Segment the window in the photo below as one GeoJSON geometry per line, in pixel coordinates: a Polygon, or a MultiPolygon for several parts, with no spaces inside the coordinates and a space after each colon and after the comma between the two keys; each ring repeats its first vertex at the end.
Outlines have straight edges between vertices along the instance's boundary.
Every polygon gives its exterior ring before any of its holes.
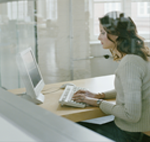
{"type": "Polygon", "coordinates": [[[138,6],[137,11],[139,17],[149,17],[150,13],[150,2],[138,2],[138,6]]]}
{"type": "Polygon", "coordinates": [[[150,16],[150,2],[148,2],[147,7],[147,12],[150,16]]]}
{"type": "Polygon", "coordinates": [[[57,0],[46,0],[46,9],[47,19],[54,20],[58,19],[57,18],[57,0]]]}
{"type": "Polygon", "coordinates": [[[17,2],[8,2],[7,4],[7,8],[8,18],[11,20],[24,20],[27,16],[27,1],[19,1],[17,2]]]}
{"type": "Polygon", "coordinates": [[[116,2],[112,3],[105,3],[104,6],[105,14],[109,12],[114,10],[119,11],[121,11],[121,4],[116,2]]]}
{"type": "Polygon", "coordinates": [[[11,2],[7,4],[8,18],[11,19],[17,19],[17,2],[12,2],[11,4],[11,2]]]}
{"type": "Polygon", "coordinates": [[[133,1],[131,4],[131,16],[135,23],[137,27],[138,33],[147,40],[150,40],[150,12],[149,14],[150,8],[150,2],[145,2],[147,1],[141,2],[133,1]]]}

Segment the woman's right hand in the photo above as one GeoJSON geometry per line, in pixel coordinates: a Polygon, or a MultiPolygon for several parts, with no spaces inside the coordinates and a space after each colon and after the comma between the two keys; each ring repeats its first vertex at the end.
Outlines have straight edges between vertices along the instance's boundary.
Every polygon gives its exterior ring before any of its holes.
{"type": "Polygon", "coordinates": [[[97,103],[98,99],[101,99],[102,95],[94,93],[91,92],[86,90],[87,91],[83,90],[81,90],[77,91],[73,96],[72,99],[77,102],[85,103],[93,106],[97,106],[97,103]]]}

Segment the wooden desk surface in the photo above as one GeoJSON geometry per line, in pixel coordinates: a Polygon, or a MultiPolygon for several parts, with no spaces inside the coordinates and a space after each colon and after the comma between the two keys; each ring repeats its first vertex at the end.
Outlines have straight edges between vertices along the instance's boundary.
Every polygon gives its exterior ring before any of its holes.
{"type": "MultiPolygon", "coordinates": [[[[44,103],[39,105],[41,107],[47,110],[52,112],[57,115],[61,116],[75,122],[86,120],[103,116],[105,116],[105,114],[97,107],[96,107],[76,108],[67,106],[63,106],[63,108],[58,102],[58,101],[60,97],[63,92],[63,89],[59,89],[62,84],[69,82],[73,83],[77,86],[86,88],[93,92],[100,92],[109,90],[114,88],[114,75],[110,75],[108,76],[96,77],[94,78],[78,80],[62,82],[58,83],[45,85],[45,86],[42,91],[42,92],[45,96],[45,100],[44,103]]],[[[17,89],[13,90],[8,90],[11,92],[15,94],[18,94],[26,90],[24,89],[17,89]]],[[[107,100],[113,103],[115,103],[115,100],[107,100]]]]}

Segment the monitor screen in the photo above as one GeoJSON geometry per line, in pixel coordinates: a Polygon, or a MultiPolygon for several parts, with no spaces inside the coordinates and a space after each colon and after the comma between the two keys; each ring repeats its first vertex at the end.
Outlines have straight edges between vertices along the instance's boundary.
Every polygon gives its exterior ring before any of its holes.
{"type": "Polygon", "coordinates": [[[34,87],[35,88],[40,81],[41,79],[41,77],[38,71],[36,64],[32,55],[31,50],[30,52],[26,52],[22,57],[26,68],[30,76],[30,78],[32,82],[32,84],[34,87]]]}

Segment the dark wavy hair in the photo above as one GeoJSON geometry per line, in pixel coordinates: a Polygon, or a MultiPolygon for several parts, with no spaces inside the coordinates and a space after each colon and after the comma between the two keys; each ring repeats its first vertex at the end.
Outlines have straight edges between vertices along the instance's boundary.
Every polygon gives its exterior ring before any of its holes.
{"type": "Polygon", "coordinates": [[[132,19],[130,17],[126,17],[124,13],[121,13],[116,11],[112,11],[101,18],[99,18],[99,20],[107,34],[108,39],[115,44],[117,50],[120,54],[120,56],[115,52],[112,50],[110,50],[113,56],[114,60],[120,60],[123,56],[125,54],[133,54],[137,55],[141,57],[145,60],[148,61],[148,57],[150,57],[150,52],[149,48],[145,46],[144,39],[138,35],[136,26],[132,19]],[[110,35],[114,35],[118,36],[115,43],[109,36],[110,35]]]}

